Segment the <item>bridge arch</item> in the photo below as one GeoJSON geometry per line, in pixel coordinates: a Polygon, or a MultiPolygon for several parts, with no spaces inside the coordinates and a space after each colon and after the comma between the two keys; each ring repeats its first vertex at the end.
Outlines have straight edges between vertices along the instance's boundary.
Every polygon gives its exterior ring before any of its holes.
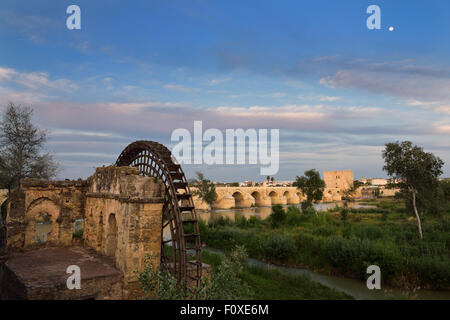
{"type": "Polygon", "coordinates": [[[262,196],[260,192],[255,190],[255,191],[252,192],[251,195],[255,200],[255,201],[263,199],[262,198],[262,196]]]}
{"type": "Polygon", "coordinates": [[[279,196],[277,192],[273,190],[269,192],[268,195],[271,199],[271,201],[272,205],[277,204],[279,204],[279,196]]]}
{"type": "Polygon", "coordinates": [[[233,193],[232,196],[235,200],[235,208],[244,208],[245,206],[245,200],[244,195],[239,191],[237,191],[233,193]]]}

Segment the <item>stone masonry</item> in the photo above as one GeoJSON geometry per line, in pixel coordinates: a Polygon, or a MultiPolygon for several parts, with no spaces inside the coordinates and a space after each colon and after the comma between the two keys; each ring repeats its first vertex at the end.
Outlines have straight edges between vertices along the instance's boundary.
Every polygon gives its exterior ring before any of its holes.
{"type": "Polygon", "coordinates": [[[164,185],[150,177],[140,176],[137,168],[108,166],[97,169],[94,175],[86,180],[70,181],[44,181],[33,179],[22,180],[20,190],[10,193],[6,220],[3,224],[2,236],[6,239],[0,249],[0,299],[131,299],[139,297],[142,293],[134,271],[143,269],[145,256],[151,253],[153,266],[158,267],[160,259],[162,212],[164,185]],[[69,264],[80,264],[82,283],[82,290],[67,290],[65,281],[69,277],[65,270],[69,264]],[[82,233],[73,232],[76,223],[84,225],[82,233]]]}

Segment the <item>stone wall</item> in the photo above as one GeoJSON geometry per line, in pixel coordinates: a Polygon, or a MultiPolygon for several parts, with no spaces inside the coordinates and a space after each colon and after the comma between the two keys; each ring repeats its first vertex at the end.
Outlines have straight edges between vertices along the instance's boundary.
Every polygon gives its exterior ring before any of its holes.
{"type": "Polygon", "coordinates": [[[89,189],[86,195],[85,243],[101,254],[114,257],[116,265],[124,274],[124,298],[137,297],[140,293],[140,287],[134,270],[143,270],[145,254],[150,254],[155,267],[159,266],[160,259],[162,212],[164,189],[164,185],[149,177],[140,176],[138,169],[127,167],[117,167],[98,168],[93,176],[88,179],[89,189]]]}
{"type": "Polygon", "coordinates": [[[49,245],[66,246],[72,244],[73,236],[73,224],[76,219],[82,219],[84,216],[85,194],[87,185],[85,181],[45,181],[34,179],[26,179],[21,182],[21,190],[11,192],[10,199],[8,206],[8,215],[6,220],[7,234],[7,250],[23,249],[36,246],[44,246],[49,245]],[[49,224],[49,230],[47,239],[44,243],[37,241],[36,234],[36,227],[42,224],[49,224]]]}
{"type": "MultiPolygon", "coordinates": [[[[86,180],[72,181],[44,181],[33,179],[22,180],[20,191],[11,192],[6,221],[6,253],[9,257],[16,252],[30,252],[52,247],[73,248],[80,244],[93,249],[98,255],[110,257],[120,277],[119,285],[116,278],[100,279],[90,279],[87,285],[92,287],[105,286],[105,293],[97,293],[97,297],[110,298],[118,297],[126,299],[138,297],[143,294],[134,271],[143,269],[145,256],[150,253],[154,267],[159,267],[160,259],[162,215],[164,196],[164,184],[152,178],[139,175],[139,170],[135,168],[110,166],[97,169],[94,175],[86,180]],[[83,239],[74,238],[75,220],[83,224],[83,239]],[[108,291],[121,293],[108,297],[108,291]]],[[[22,292],[24,287],[20,280],[14,279],[14,275],[6,273],[9,267],[5,267],[0,273],[0,282],[4,285],[7,280],[13,287],[4,289],[5,292],[32,299],[38,298],[63,299],[70,298],[70,294],[63,296],[58,295],[50,289],[27,287],[26,293],[22,292]]],[[[1,257],[4,261],[0,265],[7,266],[8,260],[1,257]]]]}

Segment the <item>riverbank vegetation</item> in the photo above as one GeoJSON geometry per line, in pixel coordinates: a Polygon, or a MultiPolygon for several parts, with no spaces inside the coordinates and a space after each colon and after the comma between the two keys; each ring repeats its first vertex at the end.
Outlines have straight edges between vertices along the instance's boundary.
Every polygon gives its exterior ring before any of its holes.
{"type": "Polygon", "coordinates": [[[335,300],[352,299],[352,297],[337,290],[329,288],[313,281],[307,276],[286,275],[276,270],[270,270],[260,267],[247,265],[247,254],[243,246],[237,246],[226,255],[214,253],[204,250],[202,254],[204,263],[211,265],[211,275],[203,277],[203,280],[199,288],[190,288],[183,284],[177,283],[176,279],[164,268],[155,269],[151,262],[150,255],[146,260],[144,271],[136,272],[146,299],[177,300],[189,300],[193,299],[206,300],[238,300],[242,299],[273,300],[282,299],[291,300],[314,299],[331,299],[335,300]]]}
{"type": "Polygon", "coordinates": [[[416,220],[406,210],[404,201],[392,199],[370,201],[377,208],[355,209],[336,208],[325,212],[312,213],[311,207],[303,212],[295,206],[290,206],[285,210],[280,206],[273,206],[271,215],[263,220],[254,216],[247,219],[237,216],[234,221],[218,217],[210,225],[204,222],[199,223],[203,242],[212,247],[224,250],[240,245],[244,245],[250,257],[282,265],[301,267],[329,274],[361,279],[367,279],[366,269],[370,264],[379,265],[382,273],[382,282],[389,285],[407,288],[424,288],[450,290],[450,212],[445,212],[439,215],[426,215],[422,222],[423,232],[423,241],[418,237],[416,220]]]}

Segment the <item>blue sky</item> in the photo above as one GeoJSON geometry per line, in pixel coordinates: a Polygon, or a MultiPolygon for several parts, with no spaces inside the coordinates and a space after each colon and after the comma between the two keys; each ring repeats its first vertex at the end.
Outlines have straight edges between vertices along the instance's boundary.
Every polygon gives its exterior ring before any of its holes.
{"type": "MultiPolygon", "coordinates": [[[[113,163],[126,144],[139,139],[155,140],[170,146],[170,133],[177,128],[192,129],[194,120],[202,120],[204,128],[280,128],[280,170],[275,179],[288,180],[313,167],[321,171],[353,169],[356,177],[383,176],[381,152],[385,143],[398,140],[410,140],[441,157],[446,163],[444,176],[450,175],[450,3],[444,0],[426,1],[134,1],[6,1],[0,3],[0,103],[3,107],[8,101],[33,106],[36,123],[50,130],[48,146],[62,166],[61,177],[76,178],[89,176],[96,166],[113,163]],[[66,9],[71,3],[81,7],[81,30],[68,30],[66,9]],[[368,30],[366,8],[374,3],[381,8],[381,30],[368,30]]],[[[196,166],[184,166],[189,177],[198,169],[214,180],[263,180],[256,166],[196,166]]]]}

